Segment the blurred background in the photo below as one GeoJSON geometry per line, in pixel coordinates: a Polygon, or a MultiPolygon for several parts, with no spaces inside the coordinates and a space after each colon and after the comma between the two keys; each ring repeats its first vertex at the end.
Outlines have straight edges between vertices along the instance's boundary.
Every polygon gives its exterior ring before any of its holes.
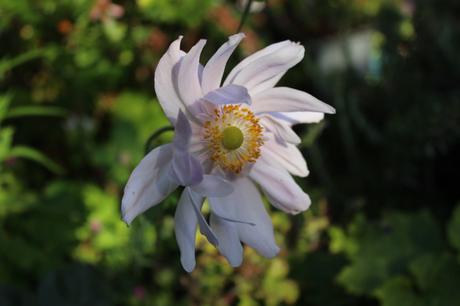
{"type": "MultiPolygon", "coordinates": [[[[246,248],[242,267],[233,270],[204,238],[198,234],[197,268],[190,275],[181,269],[173,228],[176,193],[127,227],[120,219],[119,208],[123,188],[130,173],[143,156],[146,141],[155,130],[168,124],[153,91],[153,69],[171,41],[184,34],[183,49],[188,50],[200,37],[209,39],[201,61],[205,61],[238,27],[246,1],[204,0],[113,0],[0,0],[0,306],[109,305],[210,305],[395,306],[460,306],[460,2],[456,0],[283,0],[255,1],[243,29],[247,36],[233,57],[229,66],[266,45],[287,39],[301,42],[307,50],[305,59],[287,73],[280,83],[309,92],[337,109],[337,113],[318,124],[295,127],[303,139],[301,146],[312,174],[298,182],[314,199],[310,211],[293,217],[270,208],[281,253],[269,261],[246,248]]],[[[173,133],[165,133],[153,145],[169,141],[173,133]]]]}

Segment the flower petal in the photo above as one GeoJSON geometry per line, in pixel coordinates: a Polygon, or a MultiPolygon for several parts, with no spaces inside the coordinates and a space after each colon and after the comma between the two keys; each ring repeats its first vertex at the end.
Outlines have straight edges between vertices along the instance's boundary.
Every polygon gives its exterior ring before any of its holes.
{"type": "Polygon", "coordinates": [[[306,92],[286,87],[275,87],[267,90],[254,96],[253,97],[253,103],[251,108],[254,113],[275,112],[303,112],[308,111],[310,112],[335,113],[335,109],[327,104],[319,100],[306,92]]]}
{"type": "Polygon", "coordinates": [[[307,210],[311,203],[309,196],[301,189],[286,170],[272,164],[262,155],[257,161],[249,174],[250,178],[260,185],[264,192],[267,196],[272,205],[288,213],[295,214],[307,210]]]}
{"type": "Polygon", "coordinates": [[[264,114],[266,115],[261,116],[260,123],[264,126],[266,130],[274,134],[277,141],[283,144],[287,143],[296,144],[300,144],[301,140],[298,135],[294,132],[288,122],[284,120],[279,120],[269,114],[264,114]]]}
{"type": "Polygon", "coordinates": [[[203,97],[204,100],[211,102],[216,105],[235,104],[245,103],[251,105],[251,99],[246,88],[238,85],[231,84],[226,86],[225,86],[210,92],[203,97]]]}
{"type": "Polygon", "coordinates": [[[289,41],[285,41],[268,46],[248,57],[237,65],[230,73],[224,83],[224,85],[231,84],[238,84],[247,87],[251,95],[258,93],[274,86],[286,71],[296,64],[301,61],[304,55],[304,47],[296,43],[289,41]]]}
{"type": "Polygon", "coordinates": [[[202,83],[203,93],[205,94],[216,89],[220,87],[221,82],[224,72],[226,64],[229,58],[242,39],[245,37],[244,33],[241,33],[230,36],[227,42],[221,46],[218,50],[210,59],[207,63],[203,70],[202,83]]]}
{"type": "Polygon", "coordinates": [[[178,67],[181,59],[186,53],[180,50],[180,43],[183,37],[181,36],[171,44],[167,52],[163,55],[158,64],[155,71],[154,84],[156,94],[161,105],[166,115],[173,124],[179,110],[184,107],[182,100],[178,94],[174,83],[177,78],[178,67]]]}
{"type": "MultiPolygon", "coordinates": [[[[195,260],[195,240],[198,223],[198,219],[189,196],[188,196],[186,192],[182,192],[175,214],[175,234],[181,255],[181,263],[183,267],[187,272],[191,272],[194,268],[196,263],[195,260]]],[[[199,209],[201,209],[200,205],[199,209]]]]}
{"type": "Polygon", "coordinates": [[[173,148],[174,146],[172,164],[170,174],[173,180],[178,184],[184,186],[194,185],[200,183],[203,178],[203,170],[201,165],[197,158],[190,154],[188,150],[192,134],[191,126],[183,112],[180,109],[175,126],[175,135],[173,141],[173,148]]]}
{"type": "Polygon", "coordinates": [[[149,208],[159,203],[177,187],[177,184],[169,179],[169,175],[170,163],[172,155],[172,149],[170,143],[156,148],[146,155],[132,173],[124,190],[121,209],[123,220],[129,225],[134,218],[145,211],[149,208]]]}
{"type": "Polygon", "coordinates": [[[295,145],[288,143],[281,143],[276,140],[274,136],[270,135],[267,135],[264,145],[261,149],[261,153],[266,159],[271,164],[276,163],[294,175],[301,177],[306,177],[309,173],[305,159],[299,149],[295,145]]]}
{"type": "Polygon", "coordinates": [[[188,197],[197,218],[201,234],[203,234],[207,238],[209,242],[215,246],[218,246],[219,243],[217,238],[213,231],[208,224],[205,219],[201,212],[201,208],[203,201],[203,197],[193,191],[188,187],[186,187],[183,192],[188,197]]]}
{"type": "Polygon", "coordinates": [[[252,224],[238,223],[232,223],[237,227],[239,239],[243,242],[249,245],[262,255],[268,258],[274,257],[279,251],[274,238],[273,227],[269,216],[265,209],[259,192],[252,181],[245,177],[237,179],[233,182],[235,191],[226,197],[208,198],[212,209],[219,207],[220,212],[225,213],[230,219],[243,220],[248,221],[252,224]]]}
{"type": "Polygon", "coordinates": [[[232,184],[228,181],[216,175],[204,175],[202,181],[198,184],[191,186],[192,190],[197,193],[203,196],[218,197],[226,196],[233,192],[233,188],[232,184]]]}
{"type": "Polygon", "coordinates": [[[177,150],[183,151],[187,151],[189,147],[190,142],[192,135],[192,130],[191,125],[187,118],[182,111],[183,110],[179,110],[175,124],[175,132],[173,140],[174,149],[177,150]]]}
{"type": "Polygon", "coordinates": [[[243,248],[240,242],[237,226],[236,224],[226,221],[214,214],[212,212],[210,218],[210,223],[211,227],[216,235],[219,242],[218,251],[227,259],[231,266],[236,267],[240,266],[243,260],[243,248]]]}
{"type": "Polygon", "coordinates": [[[290,126],[303,123],[317,123],[323,120],[324,118],[324,113],[312,112],[271,112],[270,115],[289,124],[290,126]]]}
{"type": "Polygon", "coordinates": [[[187,107],[192,105],[197,101],[203,96],[200,82],[199,78],[200,56],[203,48],[206,43],[206,40],[200,40],[197,44],[193,46],[190,50],[183,58],[181,63],[179,67],[178,80],[179,95],[184,102],[187,107]]]}
{"type": "Polygon", "coordinates": [[[180,151],[176,151],[173,153],[172,166],[170,169],[170,174],[172,179],[179,185],[184,186],[188,186],[198,184],[203,180],[203,170],[201,165],[197,158],[187,152],[180,151]]]}

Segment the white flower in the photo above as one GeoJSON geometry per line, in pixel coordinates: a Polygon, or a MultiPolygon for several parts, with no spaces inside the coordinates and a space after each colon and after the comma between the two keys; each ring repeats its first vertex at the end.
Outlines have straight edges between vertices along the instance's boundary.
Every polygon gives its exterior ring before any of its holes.
{"type": "Polygon", "coordinates": [[[160,61],[155,72],[155,90],[164,112],[175,127],[175,136],[173,142],[159,147],[150,152],[133,171],[126,186],[122,204],[122,217],[129,224],[138,215],[160,202],[179,186],[185,186],[175,214],[175,234],[181,253],[181,262],[185,270],[192,271],[195,266],[195,236],[197,227],[219,250],[228,260],[232,266],[239,266],[242,261],[242,242],[252,247],[263,256],[270,258],[276,255],[279,249],[275,242],[272,224],[256,185],[261,188],[272,205],[288,213],[295,214],[307,209],[311,202],[309,197],[294,181],[290,174],[303,177],[308,175],[306,162],[296,146],[301,141],[291,128],[293,124],[317,122],[323,119],[325,113],[335,113],[334,109],[305,92],[285,87],[274,87],[288,69],[300,62],[304,55],[304,47],[288,40],[271,45],[246,58],[232,69],[222,84],[226,62],[245,34],[238,34],[232,36],[211,58],[204,67],[200,65],[199,58],[206,41],[201,39],[187,54],[180,50],[181,37],[174,41],[160,61]],[[209,226],[201,212],[201,208],[206,197],[211,209],[209,226]]]}

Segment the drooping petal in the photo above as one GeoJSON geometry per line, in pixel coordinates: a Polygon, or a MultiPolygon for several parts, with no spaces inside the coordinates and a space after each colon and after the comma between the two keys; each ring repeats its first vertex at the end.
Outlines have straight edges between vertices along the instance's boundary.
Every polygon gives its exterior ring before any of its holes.
{"type": "Polygon", "coordinates": [[[306,92],[286,87],[275,87],[260,93],[253,97],[253,103],[251,108],[254,113],[275,112],[302,112],[309,111],[307,112],[335,113],[335,109],[327,104],[319,100],[306,92]]]}
{"type": "Polygon", "coordinates": [[[197,158],[187,152],[181,151],[174,151],[173,156],[170,174],[172,179],[179,185],[184,186],[188,186],[198,184],[203,180],[203,170],[201,165],[197,158]]]}
{"type": "Polygon", "coordinates": [[[175,81],[177,78],[178,67],[181,59],[186,53],[180,50],[180,43],[183,37],[181,36],[171,44],[167,52],[163,55],[158,64],[155,71],[154,84],[156,94],[163,109],[170,122],[174,123],[178,112],[184,105],[175,87],[175,81]]]}
{"type": "Polygon", "coordinates": [[[226,221],[214,214],[212,212],[210,218],[210,223],[211,227],[216,235],[219,242],[218,250],[228,261],[234,268],[240,266],[243,260],[243,249],[239,238],[237,226],[236,224],[226,221]]]}
{"type": "Polygon", "coordinates": [[[269,114],[265,114],[260,117],[260,122],[265,129],[270,132],[274,134],[277,141],[283,144],[288,143],[294,144],[298,144],[302,141],[297,134],[293,131],[289,123],[284,120],[277,119],[269,114]]]}
{"type": "Polygon", "coordinates": [[[244,103],[247,104],[251,104],[251,98],[246,88],[238,85],[231,84],[212,91],[205,95],[202,99],[211,102],[215,105],[236,104],[244,103]]]}
{"type": "Polygon", "coordinates": [[[209,242],[215,246],[218,246],[219,242],[216,236],[213,231],[208,224],[201,212],[201,208],[203,201],[203,197],[195,192],[190,188],[186,187],[183,192],[188,197],[197,218],[198,224],[199,224],[200,232],[207,238],[209,242]]]}
{"type": "Polygon", "coordinates": [[[175,126],[175,135],[173,141],[173,152],[172,165],[170,173],[172,179],[179,185],[184,186],[194,185],[200,183],[203,178],[203,169],[198,159],[189,153],[189,146],[192,135],[191,125],[184,114],[180,109],[175,126]]]}
{"type": "Polygon", "coordinates": [[[203,70],[202,83],[203,93],[205,94],[216,89],[220,87],[221,82],[225,67],[228,60],[231,55],[240,42],[245,36],[243,33],[241,33],[230,36],[227,42],[221,46],[218,50],[209,60],[203,70]]]}
{"type": "Polygon", "coordinates": [[[270,164],[276,163],[288,171],[292,174],[301,177],[306,177],[309,173],[305,159],[302,154],[296,146],[292,144],[288,143],[280,143],[271,135],[267,135],[264,145],[261,149],[261,153],[270,164]]]}
{"type": "Polygon", "coordinates": [[[190,142],[192,135],[192,130],[191,125],[187,118],[181,110],[179,110],[175,124],[175,132],[173,140],[174,150],[187,151],[189,147],[190,142]]]}
{"type": "MultiPolygon", "coordinates": [[[[181,263],[183,267],[187,272],[191,272],[194,268],[196,263],[195,260],[195,240],[198,223],[198,219],[189,196],[185,191],[181,195],[175,214],[175,235],[181,254],[181,263]]],[[[199,208],[201,211],[201,204],[199,208]]]]}
{"type": "Polygon", "coordinates": [[[239,239],[243,242],[249,245],[262,255],[268,258],[274,257],[278,253],[279,249],[275,242],[272,223],[268,214],[265,209],[259,192],[252,181],[245,177],[237,179],[233,182],[235,191],[226,197],[209,198],[209,202],[213,211],[219,206],[220,213],[225,214],[230,219],[243,220],[248,221],[252,224],[237,223],[233,222],[238,230],[239,239]]]}
{"type": "Polygon", "coordinates": [[[170,144],[166,144],[156,148],[146,155],[132,173],[124,190],[121,209],[123,220],[129,225],[134,218],[145,211],[149,208],[159,203],[178,186],[169,177],[169,172],[172,154],[172,148],[170,144]]]}
{"type": "Polygon", "coordinates": [[[190,106],[201,98],[203,95],[199,78],[200,56],[203,48],[207,40],[200,40],[197,44],[192,47],[188,53],[184,56],[180,65],[179,70],[177,82],[180,96],[184,102],[186,106],[190,106]]]}
{"type": "Polygon", "coordinates": [[[192,190],[197,193],[203,196],[218,197],[226,196],[233,192],[233,187],[231,183],[223,178],[217,175],[204,175],[202,181],[198,184],[191,186],[192,190]]]}
{"type": "Polygon", "coordinates": [[[286,170],[280,167],[274,165],[267,161],[265,157],[261,156],[250,171],[249,175],[255,182],[259,184],[268,198],[272,205],[288,213],[295,214],[307,210],[311,203],[311,201],[309,197],[297,184],[286,170]]]}
{"type": "Polygon", "coordinates": [[[292,125],[308,123],[317,123],[323,120],[324,118],[324,113],[312,112],[273,112],[269,114],[279,120],[281,120],[292,126],[292,125]]]}
{"type": "Polygon", "coordinates": [[[267,47],[259,51],[248,57],[237,65],[230,73],[224,83],[224,85],[231,84],[238,84],[247,87],[251,95],[261,92],[275,85],[285,72],[300,61],[304,55],[304,47],[296,43],[289,41],[284,41],[267,47]]]}

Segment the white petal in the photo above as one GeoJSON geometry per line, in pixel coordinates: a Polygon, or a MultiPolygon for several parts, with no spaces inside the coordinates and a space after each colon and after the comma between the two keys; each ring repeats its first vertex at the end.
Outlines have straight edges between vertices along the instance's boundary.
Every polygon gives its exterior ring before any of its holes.
{"type": "Polygon", "coordinates": [[[298,44],[289,41],[285,41],[267,47],[263,50],[259,51],[245,59],[232,70],[223,85],[230,84],[238,84],[247,87],[251,95],[255,94],[271,87],[275,85],[276,83],[286,71],[296,64],[301,61],[304,55],[304,47],[298,44]],[[253,92],[254,88],[257,90],[253,92]]]}
{"type": "Polygon", "coordinates": [[[184,186],[188,186],[198,184],[203,180],[203,170],[201,165],[197,158],[196,158],[187,152],[181,151],[174,151],[173,154],[172,165],[170,173],[172,179],[179,185],[184,186]]]}
{"type": "Polygon", "coordinates": [[[280,143],[271,135],[267,135],[266,140],[264,144],[261,149],[261,153],[267,161],[271,164],[276,163],[294,175],[302,177],[306,177],[309,173],[306,162],[302,154],[296,146],[292,144],[288,143],[280,143]]]}
{"type": "Polygon", "coordinates": [[[219,242],[218,250],[228,261],[234,268],[240,266],[243,260],[243,249],[239,238],[237,226],[236,224],[226,221],[222,219],[218,216],[212,213],[211,214],[210,219],[210,223],[211,227],[216,235],[219,242]]]}
{"type": "Polygon", "coordinates": [[[264,128],[274,134],[277,141],[283,144],[287,143],[296,144],[300,144],[301,140],[297,134],[293,131],[289,123],[284,120],[279,120],[271,115],[266,113],[265,115],[261,116],[260,122],[264,128]]]}
{"type": "Polygon", "coordinates": [[[183,192],[188,197],[196,216],[199,225],[200,231],[208,240],[212,245],[218,246],[219,243],[217,238],[213,231],[208,224],[205,219],[201,212],[201,208],[203,201],[203,197],[193,191],[188,187],[186,187],[183,192]]]}
{"type": "Polygon", "coordinates": [[[227,213],[230,219],[247,220],[254,225],[238,223],[232,223],[237,227],[240,240],[249,245],[262,255],[269,258],[274,257],[279,251],[274,238],[273,227],[269,216],[265,209],[259,192],[253,183],[247,178],[243,177],[238,179],[233,182],[235,191],[226,197],[208,198],[212,209],[219,206],[221,211],[227,213]]]}
{"type": "Polygon", "coordinates": [[[174,149],[177,150],[184,151],[188,150],[188,149],[192,135],[192,129],[190,123],[187,118],[182,111],[183,110],[179,110],[175,124],[175,132],[173,141],[174,149]]]}
{"type": "Polygon", "coordinates": [[[182,37],[181,36],[171,44],[167,52],[163,55],[158,64],[155,71],[154,85],[156,94],[161,105],[166,115],[173,124],[180,108],[184,108],[183,102],[178,94],[174,83],[177,77],[178,68],[181,59],[186,53],[180,50],[180,44],[182,37]]]}
{"type": "Polygon", "coordinates": [[[280,120],[282,120],[292,126],[293,125],[305,123],[317,123],[323,120],[324,118],[324,113],[312,112],[271,112],[270,115],[280,120]]]}
{"type": "Polygon", "coordinates": [[[245,103],[246,104],[251,104],[251,99],[246,88],[238,85],[232,84],[225,86],[210,92],[203,97],[203,100],[209,101],[216,105],[235,104],[245,103]]]}
{"type": "Polygon", "coordinates": [[[275,87],[253,96],[253,103],[251,108],[254,113],[273,112],[303,112],[308,111],[310,112],[335,113],[335,109],[327,104],[319,100],[306,92],[286,87],[275,87]]]}
{"type": "Polygon", "coordinates": [[[198,184],[191,186],[192,190],[197,193],[204,196],[219,197],[226,196],[233,192],[233,188],[232,184],[228,181],[216,175],[204,175],[202,181],[198,184]]]}
{"type": "Polygon", "coordinates": [[[220,87],[221,82],[225,67],[228,60],[231,55],[240,42],[245,36],[243,33],[241,33],[230,36],[227,42],[220,47],[217,52],[213,55],[204,68],[203,72],[202,83],[203,93],[205,94],[216,89],[220,87]]]}
{"type": "Polygon", "coordinates": [[[202,50],[207,40],[201,40],[196,44],[191,49],[183,58],[179,68],[178,80],[178,84],[179,92],[181,98],[184,102],[186,106],[190,106],[197,101],[203,96],[200,82],[199,77],[199,70],[200,65],[199,61],[202,50]]]}
{"type": "MultiPolygon", "coordinates": [[[[176,238],[181,254],[181,262],[183,267],[187,272],[191,272],[194,268],[196,263],[195,260],[195,243],[196,231],[198,224],[198,220],[192,203],[188,195],[184,191],[180,198],[175,214],[175,232],[176,238]]],[[[200,205],[199,209],[201,209],[200,205]]]]}
{"type": "Polygon", "coordinates": [[[169,175],[170,163],[172,155],[172,149],[170,143],[156,148],[149,153],[144,158],[134,170],[131,175],[125,188],[121,208],[123,220],[129,225],[134,218],[145,211],[149,208],[159,203],[178,186],[169,179],[169,175]]]}
{"type": "Polygon", "coordinates": [[[254,165],[249,175],[255,182],[259,184],[270,201],[272,205],[288,213],[295,214],[307,210],[311,203],[311,201],[309,197],[296,183],[291,176],[285,169],[276,166],[267,161],[264,156],[261,156],[254,165]]]}

